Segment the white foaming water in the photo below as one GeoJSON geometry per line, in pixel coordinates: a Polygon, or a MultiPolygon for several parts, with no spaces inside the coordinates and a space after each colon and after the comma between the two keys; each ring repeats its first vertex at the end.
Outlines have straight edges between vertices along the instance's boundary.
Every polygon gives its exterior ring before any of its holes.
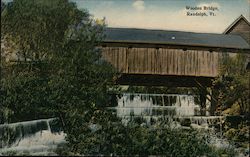
{"type": "Polygon", "coordinates": [[[53,128],[51,128],[51,124],[50,123],[57,119],[52,118],[54,119],[45,119],[23,122],[0,125],[0,135],[2,140],[1,143],[0,155],[4,155],[9,153],[7,152],[13,152],[18,155],[19,154],[25,154],[25,153],[29,155],[57,155],[53,152],[57,147],[58,144],[66,142],[65,141],[65,134],[61,131],[59,131],[52,133],[53,128]]]}
{"type": "Polygon", "coordinates": [[[164,118],[168,121],[173,121],[174,118],[177,118],[182,119],[182,117],[192,117],[198,115],[199,115],[200,109],[199,105],[195,104],[194,97],[193,95],[168,94],[153,94],[131,93],[124,93],[121,98],[118,98],[118,105],[119,106],[115,107],[117,114],[117,116],[122,118],[122,119],[126,121],[130,119],[132,117],[142,117],[148,122],[152,119],[157,120],[160,118],[164,118]]]}
{"type": "MultiPolygon", "coordinates": [[[[181,127],[181,122],[188,120],[191,122],[190,126],[194,128],[203,129],[208,129],[210,125],[220,122],[224,118],[219,116],[200,116],[200,108],[198,104],[195,105],[194,96],[190,95],[166,94],[138,94],[124,93],[121,98],[118,98],[118,104],[116,108],[117,116],[122,118],[125,123],[132,118],[137,117],[141,117],[146,120],[147,123],[151,123],[152,120],[156,121],[160,119],[171,123],[170,127],[181,127]]],[[[56,155],[54,152],[58,144],[66,142],[65,139],[65,134],[61,131],[53,131],[54,129],[51,123],[56,119],[42,119],[32,121],[7,124],[0,125],[0,139],[3,139],[0,142],[0,155],[4,155],[8,152],[13,151],[19,154],[25,154],[26,152],[31,155],[56,155]]],[[[228,144],[222,140],[215,137],[211,143],[219,147],[223,147],[228,144]]]]}
{"type": "Polygon", "coordinates": [[[151,122],[156,122],[160,120],[166,122],[168,122],[170,126],[176,127],[180,127],[181,125],[188,126],[199,129],[202,128],[207,128],[212,127],[220,123],[225,119],[221,116],[209,116],[208,110],[210,106],[210,102],[206,102],[206,115],[201,117],[200,110],[200,105],[195,102],[196,95],[167,94],[154,94],[132,93],[123,93],[121,97],[117,97],[117,101],[118,103],[116,107],[110,107],[115,110],[118,117],[122,118],[123,123],[125,124],[129,121],[135,119],[133,118],[139,117],[146,121],[147,124],[151,124],[151,122]]]}
{"type": "Polygon", "coordinates": [[[172,113],[173,114],[177,116],[189,116],[197,114],[196,112],[199,112],[199,105],[195,104],[194,101],[194,96],[189,95],[169,94],[140,94],[124,93],[122,97],[118,100],[118,106],[116,107],[117,113],[118,116],[122,117],[126,116],[130,116],[132,114],[135,116],[139,116],[158,115],[162,115],[159,113],[165,113],[168,115],[172,113]]]}
{"type": "MultiPolygon", "coordinates": [[[[210,144],[220,148],[225,148],[230,146],[227,140],[222,138],[218,138],[216,131],[214,129],[214,125],[218,125],[224,121],[224,116],[209,116],[208,111],[206,112],[206,116],[200,116],[200,105],[196,104],[194,99],[196,99],[194,95],[167,94],[155,94],[123,93],[122,97],[118,98],[118,103],[117,107],[115,107],[118,117],[122,118],[122,121],[126,124],[130,120],[136,118],[134,117],[139,117],[143,118],[146,122],[150,124],[152,119],[155,121],[159,120],[167,121],[170,127],[178,128],[181,127],[186,128],[190,128],[182,125],[183,122],[188,121],[189,125],[193,128],[198,129],[202,132],[205,130],[209,131],[207,137],[208,136],[210,140],[209,142],[210,144]]],[[[210,103],[206,101],[206,111],[209,110],[210,103]]]]}

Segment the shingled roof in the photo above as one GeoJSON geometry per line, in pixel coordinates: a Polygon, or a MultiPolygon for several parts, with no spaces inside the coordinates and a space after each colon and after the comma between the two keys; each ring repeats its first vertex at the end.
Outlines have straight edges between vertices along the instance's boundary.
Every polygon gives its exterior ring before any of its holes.
{"type": "Polygon", "coordinates": [[[245,49],[250,49],[249,45],[241,36],[237,35],[214,34],[212,33],[199,33],[187,32],[177,31],[155,30],[146,29],[124,28],[106,28],[104,32],[105,36],[104,42],[118,42],[135,43],[164,44],[173,45],[196,46],[212,47],[221,48],[245,49]]]}

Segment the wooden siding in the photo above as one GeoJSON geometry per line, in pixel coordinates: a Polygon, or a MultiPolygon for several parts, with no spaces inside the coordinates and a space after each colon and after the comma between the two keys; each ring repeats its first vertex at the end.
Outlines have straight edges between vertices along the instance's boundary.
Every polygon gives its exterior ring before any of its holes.
{"type": "Polygon", "coordinates": [[[248,43],[249,45],[250,43],[250,26],[245,20],[241,19],[235,24],[236,25],[232,27],[226,34],[236,34],[242,36],[248,43]]]}
{"type": "Polygon", "coordinates": [[[181,49],[176,49],[158,48],[160,49],[152,48],[137,48],[115,47],[103,47],[102,55],[105,60],[109,62],[122,73],[129,74],[147,74],[168,75],[191,76],[195,76],[214,77],[218,75],[218,60],[219,56],[217,52],[213,52],[196,50],[190,50],[184,51],[181,49]]]}

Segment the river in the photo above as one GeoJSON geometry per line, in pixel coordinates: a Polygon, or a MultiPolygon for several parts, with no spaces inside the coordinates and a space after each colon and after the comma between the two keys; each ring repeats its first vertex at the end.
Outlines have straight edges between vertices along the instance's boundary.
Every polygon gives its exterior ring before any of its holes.
{"type": "MultiPolygon", "coordinates": [[[[228,147],[229,143],[225,139],[219,138],[215,132],[214,127],[219,124],[225,119],[221,116],[209,116],[208,111],[205,116],[200,116],[200,107],[195,101],[195,95],[166,94],[154,94],[132,93],[124,93],[119,96],[117,94],[117,106],[107,108],[116,111],[117,116],[122,118],[122,122],[125,124],[130,120],[137,117],[143,118],[146,125],[150,125],[160,120],[166,121],[170,123],[170,127],[184,127],[189,128],[191,127],[202,130],[203,129],[210,130],[210,143],[218,147],[228,147]]],[[[59,144],[65,143],[65,134],[56,123],[58,122],[56,118],[50,118],[48,119],[44,119],[0,125],[0,137],[1,141],[0,146],[0,155],[12,154],[16,155],[56,155],[55,150],[59,144]]],[[[206,102],[206,108],[209,109],[209,102],[206,102]]]]}

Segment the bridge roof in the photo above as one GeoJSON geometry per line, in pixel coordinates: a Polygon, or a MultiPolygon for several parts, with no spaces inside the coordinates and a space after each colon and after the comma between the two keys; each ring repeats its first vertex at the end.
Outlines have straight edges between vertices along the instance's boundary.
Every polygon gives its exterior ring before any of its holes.
{"type": "Polygon", "coordinates": [[[159,44],[180,45],[191,46],[214,47],[222,48],[245,49],[250,49],[250,46],[241,36],[237,35],[214,34],[212,33],[199,33],[187,32],[177,31],[155,30],[143,29],[127,28],[106,28],[104,33],[106,37],[105,36],[104,42],[117,42],[136,43],[159,44]]]}

